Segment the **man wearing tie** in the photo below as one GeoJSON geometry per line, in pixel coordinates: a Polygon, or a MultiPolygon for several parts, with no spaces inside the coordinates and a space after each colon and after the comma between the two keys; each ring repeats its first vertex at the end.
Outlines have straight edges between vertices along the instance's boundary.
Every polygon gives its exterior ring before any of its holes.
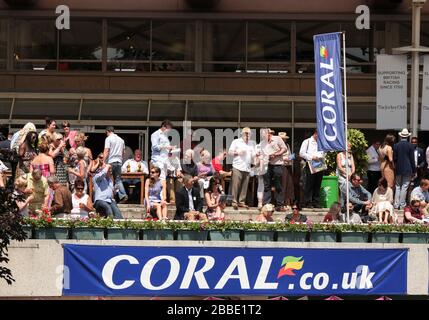
{"type": "Polygon", "coordinates": [[[423,149],[418,146],[418,138],[416,137],[412,137],[411,140],[411,144],[415,147],[414,154],[414,158],[416,167],[416,171],[417,175],[413,182],[414,187],[420,186],[419,185],[421,180],[425,175],[426,168],[427,166],[425,154],[423,150],[423,149]]]}

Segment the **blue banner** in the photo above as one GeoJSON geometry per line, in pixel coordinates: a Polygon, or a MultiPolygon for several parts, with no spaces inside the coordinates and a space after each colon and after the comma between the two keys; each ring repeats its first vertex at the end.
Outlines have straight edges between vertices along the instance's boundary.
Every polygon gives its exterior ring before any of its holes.
{"type": "Polygon", "coordinates": [[[65,266],[63,295],[134,296],[145,296],[250,295],[325,295],[340,294],[353,295],[384,294],[407,294],[407,249],[312,249],[280,248],[156,247],[70,245],[64,244],[64,262],[65,266]]]}
{"type": "Polygon", "coordinates": [[[340,37],[341,33],[332,33],[328,34],[314,35],[315,72],[316,90],[316,117],[317,115],[318,149],[321,151],[335,151],[346,150],[345,141],[344,124],[343,109],[341,68],[340,37]]]}

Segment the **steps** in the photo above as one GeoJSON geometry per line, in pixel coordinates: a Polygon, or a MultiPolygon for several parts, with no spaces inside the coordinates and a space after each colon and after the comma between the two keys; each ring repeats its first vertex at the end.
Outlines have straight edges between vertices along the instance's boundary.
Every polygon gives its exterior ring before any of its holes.
{"type": "MultiPolygon", "coordinates": [[[[259,210],[256,208],[243,209],[235,210],[231,207],[227,207],[224,212],[225,212],[225,218],[229,220],[240,221],[256,220],[257,215],[259,214],[259,210]]],[[[145,215],[145,209],[143,205],[137,204],[119,204],[118,206],[122,214],[125,219],[142,219],[145,215]]],[[[313,222],[322,222],[324,217],[328,211],[328,208],[322,209],[318,209],[302,208],[301,213],[305,215],[313,222]]],[[[275,221],[284,221],[286,215],[291,213],[291,210],[286,212],[275,212],[273,216],[275,221]]],[[[176,209],[175,206],[168,205],[168,218],[173,219],[175,214],[176,209]]],[[[399,218],[399,222],[402,223],[403,217],[403,210],[395,210],[399,218]]]]}

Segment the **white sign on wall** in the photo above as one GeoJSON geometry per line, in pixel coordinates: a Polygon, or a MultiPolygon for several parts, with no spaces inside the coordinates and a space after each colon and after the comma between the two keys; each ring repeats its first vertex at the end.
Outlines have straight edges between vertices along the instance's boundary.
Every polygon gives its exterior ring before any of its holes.
{"type": "Polygon", "coordinates": [[[429,130],[429,55],[425,55],[424,58],[423,82],[422,91],[422,97],[421,118],[421,130],[429,130]]]}
{"type": "Polygon", "coordinates": [[[394,129],[401,129],[407,127],[407,57],[404,55],[377,55],[377,117],[376,126],[377,130],[394,129]]]}

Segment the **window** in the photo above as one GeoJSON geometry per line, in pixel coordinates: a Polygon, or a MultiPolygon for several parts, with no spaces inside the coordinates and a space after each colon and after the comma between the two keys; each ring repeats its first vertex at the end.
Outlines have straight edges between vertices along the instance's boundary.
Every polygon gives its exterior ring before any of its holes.
{"type": "Polygon", "coordinates": [[[108,70],[113,71],[150,71],[150,29],[151,25],[150,21],[124,21],[108,20],[108,41],[107,54],[108,70]]]}
{"type": "Polygon", "coordinates": [[[204,42],[203,49],[204,69],[205,71],[226,72],[235,72],[244,71],[245,66],[246,36],[246,22],[206,22],[204,25],[204,42]]]}
{"type": "Polygon", "coordinates": [[[0,118],[3,119],[9,119],[11,106],[12,104],[12,99],[0,99],[0,118]]]}
{"type": "MultiPolygon", "coordinates": [[[[167,119],[182,122],[185,117],[186,101],[151,101],[150,117],[150,121],[160,121],[160,125],[163,120],[167,119]]],[[[179,127],[179,124],[175,125],[179,127]]]]}
{"type": "Polygon", "coordinates": [[[292,110],[291,103],[287,102],[242,102],[241,106],[241,110],[240,121],[243,122],[292,122],[292,110]]]}
{"type": "Polygon", "coordinates": [[[154,21],[152,23],[152,71],[194,71],[195,38],[195,22],[176,22],[154,21]]]}
{"type": "Polygon", "coordinates": [[[0,21],[0,69],[4,69],[6,68],[7,50],[7,27],[8,21],[4,19],[0,21]]]}
{"type": "Polygon", "coordinates": [[[44,119],[48,116],[54,119],[61,120],[73,120],[78,119],[80,100],[66,100],[48,99],[44,100],[28,99],[16,99],[15,102],[12,118],[15,119],[44,119]]]}
{"type": "Polygon", "coordinates": [[[346,31],[346,45],[347,71],[355,73],[375,73],[375,54],[384,53],[385,43],[385,26],[384,22],[376,22],[372,24],[370,30],[357,30],[354,22],[334,22],[328,23],[321,21],[319,22],[298,22],[297,25],[296,37],[297,73],[314,73],[314,51],[313,36],[317,34],[346,31]]]}
{"type": "Polygon", "coordinates": [[[248,61],[247,72],[264,73],[283,73],[288,72],[290,60],[290,23],[282,23],[271,21],[264,22],[248,22],[248,38],[247,51],[248,61]]]}
{"type": "Polygon", "coordinates": [[[101,45],[102,31],[102,21],[76,21],[72,20],[70,26],[70,30],[63,30],[59,31],[60,39],[59,71],[78,70],[101,70],[102,50],[101,45]]]}
{"type": "Polygon", "coordinates": [[[135,101],[107,100],[84,100],[82,108],[81,120],[117,120],[140,121],[146,121],[147,119],[148,101],[135,101]]]}
{"type": "Polygon", "coordinates": [[[349,103],[351,104],[348,104],[348,122],[353,123],[375,123],[377,118],[376,113],[376,104],[369,104],[371,103],[363,104],[357,104],[353,103],[353,104],[349,103]]]}
{"type": "Polygon", "coordinates": [[[200,101],[189,102],[188,109],[188,120],[191,121],[224,121],[238,122],[238,102],[230,102],[212,101],[208,102],[200,101]]]}
{"type": "Polygon", "coordinates": [[[56,70],[56,57],[57,47],[55,21],[53,20],[15,20],[14,34],[15,38],[15,43],[14,60],[15,64],[14,68],[20,70],[33,70],[37,71],[52,70],[56,70]]]}
{"type": "Polygon", "coordinates": [[[315,103],[309,103],[311,102],[307,103],[296,103],[294,109],[295,122],[299,122],[316,123],[316,108],[315,103]]]}

